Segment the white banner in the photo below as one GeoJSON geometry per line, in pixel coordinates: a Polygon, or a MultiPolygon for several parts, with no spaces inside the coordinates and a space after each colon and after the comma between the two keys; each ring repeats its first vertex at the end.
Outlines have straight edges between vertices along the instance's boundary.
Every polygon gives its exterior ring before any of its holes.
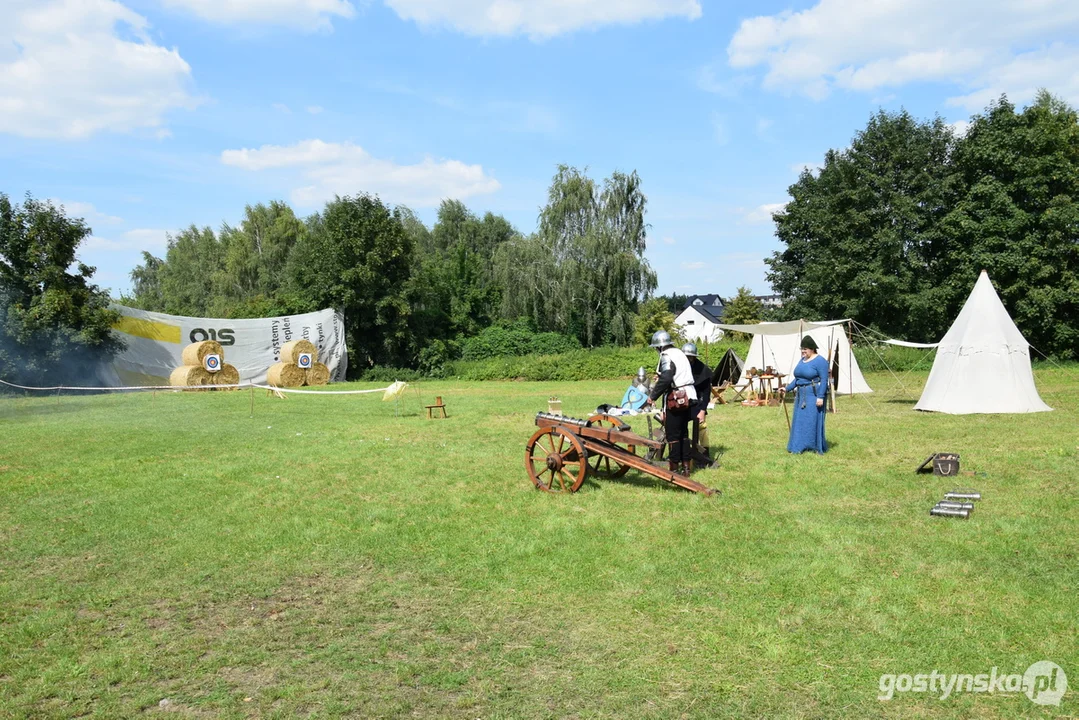
{"type": "Polygon", "coordinates": [[[239,372],[241,382],[265,383],[268,368],[279,361],[281,345],[292,340],[307,339],[317,346],[317,360],[329,368],[331,382],[344,381],[347,367],[343,314],[330,309],[292,316],[251,319],[215,319],[184,317],[144,311],[113,304],[112,308],[123,316],[112,328],[126,346],[103,371],[101,380],[110,387],[145,385],[167,385],[172,370],[182,365],[182,351],[189,343],[215,339],[223,348],[222,362],[235,366],[239,372]]]}

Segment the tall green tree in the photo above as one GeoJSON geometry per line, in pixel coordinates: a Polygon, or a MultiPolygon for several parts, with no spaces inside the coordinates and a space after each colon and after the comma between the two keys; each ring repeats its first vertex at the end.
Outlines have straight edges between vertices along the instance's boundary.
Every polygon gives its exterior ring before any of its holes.
{"type": "Polygon", "coordinates": [[[76,260],[79,246],[92,232],[81,219],[68,218],[63,209],[27,196],[21,205],[11,203],[6,195],[0,193],[0,377],[20,384],[91,383],[98,366],[123,346],[110,331],[119,315],[109,309],[109,295],[91,282],[95,269],[76,260]]]}
{"type": "Polygon", "coordinates": [[[895,113],[879,111],[854,138],[848,150],[828,152],[818,176],[806,170],[790,188],[791,200],[775,216],[777,236],[786,247],[768,260],[768,278],[775,290],[784,296],[786,312],[811,318],[850,317],[890,333],[902,333],[913,339],[926,339],[938,332],[942,313],[924,303],[924,294],[933,288],[931,267],[941,256],[940,221],[948,210],[949,187],[954,183],[949,158],[956,144],[952,131],[940,118],[921,123],[905,111],[895,113]]]}
{"type": "Polygon", "coordinates": [[[160,276],[160,271],[165,261],[146,251],[141,251],[143,261],[131,271],[132,293],[130,297],[122,296],[122,302],[126,305],[150,311],[163,311],[165,304],[161,289],[160,276]]]}
{"type": "Polygon", "coordinates": [[[955,316],[982,268],[988,271],[1007,309],[1030,343],[1043,352],[1071,358],[1079,358],[1079,119],[1075,110],[1043,90],[1031,105],[1019,113],[1004,97],[973,119],[968,132],[956,148],[954,159],[961,190],[941,226],[944,239],[942,271],[935,273],[935,293],[951,318],[955,316]]]}
{"type": "Polygon", "coordinates": [[[877,113],[845,152],[830,151],[818,176],[805,172],[790,189],[791,200],[776,217],[777,235],[785,247],[768,261],[770,282],[785,298],[784,314],[806,317],[850,317],[886,332],[916,340],[938,340],[952,323],[982,268],[988,270],[1008,310],[1029,341],[1042,352],[1079,358],[1079,129],[1076,110],[1043,91],[1031,106],[1019,113],[1004,97],[973,118],[967,135],[956,138],[940,119],[918,123],[906,113],[877,113]]]}
{"type": "Polygon", "coordinates": [[[386,206],[376,196],[337,197],[308,220],[307,231],[290,256],[288,267],[292,291],[303,301],[308,311],[330,306],[343,311],[346,318],[346,341],[350,356],[349,371],[354,375],[373,365],[405,365],[413,361],[419,349],[409,329],[410,307],[406,298],[406,287],[410,278],[412,245],[401,221],[401,213],[386,206]]]}
{"type": "Polygon", "coordinates": [[[681,338],[680,329],[675,324],[675,314],[669,310],[669,306],[667,300],[661,296],[644,301],[640,305],[634,319],[633,345],[649,345],[653,334],[660,330],[666,330],[676,342],[681,338]]]}
{"type": "Polygon", "coordinates": [[[220,306],[222,300],[220,289],[227,284],[227,271],[225,261],[225,246],[208,226],[200,229],[193,225],[168,238],[168,246],[164,260],[143,252],[144,261],[132,271],[134,304],[144,309],[178,315],[207,316],[220,306]]]}
{"type": "Polygon", "coordinates": [[[643,255],[646,241],[645,200],[638,174],[613,173],[599,189],[592,178],[572,167],[560,166],[550,186],[547,205],[541,210],[537,234],[505,245],[499,259],[500,280],[507,289],[503,303],[503,317],[529,317],[539,329],[573,334],[586,346],[610,343],[625,345],[633,341],[634,316],[639,303],[655,289],[657,278],[643,255]]]}
{"type": "Polygon", "coordinates": [[[287,284],[286,267],[289,255],[305,233],[305,226],[288,205],[278,200],[266,205],[246,206],[244,218],[238,227],[224,226],[219,234],[224,256],[224,272],[217,275],[220,285],[215,290],[215,301],[211,307],[214,314],[230,317],[246,317],[270,314],[274,315],[288,313],[290,304],[283,291],[287,284]]]}
{"type": "MultiPolygon", "coordinates": [[[[762,308],[761,304],[747,287],[742,286],[737,289],[737,294],[725,305],[723,318],[724,324],[752,324],[760,322],[762,318],[762,308]]],[[[748,334],[732,331],[727,331],[732,339],[740,340],[752,337],[748,334]]]]}

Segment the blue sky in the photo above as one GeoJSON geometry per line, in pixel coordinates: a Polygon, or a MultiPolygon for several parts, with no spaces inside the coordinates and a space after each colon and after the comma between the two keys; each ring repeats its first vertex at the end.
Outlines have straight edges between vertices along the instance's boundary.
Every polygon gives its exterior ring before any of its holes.
{"type": "Polygon", "coordinates": [[[430,225],[440,198],[457,197],[475,211],[503,213],[519,230],[531,233],[557,163],[586,167],[597,180],[616,170],[638,170],[648,197],[649,259],[659,276],[660,292],[733,294],[740,284],[768,293],[762,259],[778,247],[769,213],[781,207],[800,169],[820,162],[827,148],[843,148],[876,110],[906,108],[921,118],[938,114],[958,127],[1002,92],[1021,105],[1041,87],[1079,104],[1079,1],[1061,0],[992,2],[907,0],[731,3],[705,0],[0,0],[0,78],[0,192],[56,199],[95,231],[80,256],[98,269],[97,282],[115,292],[129,288],[128,274],[144,249],[163,257],[167,233],[191,225],[237,223],[245,205],[282,198],[306,216],[335,194],[378,193],[389,203],[409,205],[430,225]]]}

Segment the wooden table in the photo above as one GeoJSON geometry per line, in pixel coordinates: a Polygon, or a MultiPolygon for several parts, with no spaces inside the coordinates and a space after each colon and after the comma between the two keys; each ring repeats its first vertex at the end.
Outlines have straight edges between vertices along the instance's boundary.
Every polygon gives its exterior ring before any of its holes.
{"type": "Polygon", "coordinates": [[[758,374],[749,378],[750,384],[750,390],[755,400],[761,405],[766,405],[772,402],[773,398],[777,399],[777,395],[779,388],[783,387],[783,379],[786,374],[778,373],[773,374],[758,374]]]}

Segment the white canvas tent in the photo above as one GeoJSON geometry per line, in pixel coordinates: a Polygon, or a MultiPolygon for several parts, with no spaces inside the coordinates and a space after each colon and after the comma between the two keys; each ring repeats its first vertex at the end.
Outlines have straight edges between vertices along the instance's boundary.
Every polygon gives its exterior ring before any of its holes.
{"type": "Polygon", "coordinates": [[[1029,345],[1013,322],[994,289],[986,272],[982,271],[969,297],[953,324],[937,346],[937,354],[924,390],[914,409],[954,414],[991,413],[1026,413],[1052,410],[1040,398],[1034,383],[1029,354],[1029,345]]]}
{"type": "Polygon", "coordinates": [[[840,320],[808,322],[803,320],[778,323],[761,323],[753,325],[719,325],[723,329],[754,334],[745,360],[743,372],[738,384],[746,382],[746,372],[751,368],[762,369],[769,366],[786,375],[785,381],[791,381],[794,367],[801,358],[800,351],[801,338],[805,335],[812,336],[818,346],[818,353],[829,361],[833,368],[838,360],[839,371],[835,394],[872,393],[861,372],[851,350],[844,327],[847,320],[840,320]]]}

